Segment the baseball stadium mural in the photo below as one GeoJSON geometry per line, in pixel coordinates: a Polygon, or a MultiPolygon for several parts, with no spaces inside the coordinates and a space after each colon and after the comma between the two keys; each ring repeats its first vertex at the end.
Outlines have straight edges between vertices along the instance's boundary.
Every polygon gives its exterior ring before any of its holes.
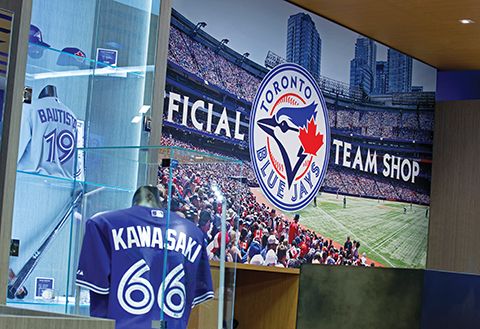
{"type": "MultiPolygon", "coordinates": [[[[436,70],[403,54],[286,2],[260,1],[226,2],[174,0],[169,42],[162,144],[184,147],[239,159],[246,164],[243,169],[223,164],[202,168],[176,169],[174,190],[179,208],[195,207],[200,210],[220,211],[201,189],[213,181],[221,187],[228,200],[227,216],[232,227],[227,250],[227,259],[261,265],[297,267],[306,262],[339,265],[402,267],[424,268],[426,259],[431,175],[436,70]],[[270,6],[275,6],[275,14],[271,13],[270,6]]],[[[201,215],[197,220],[211,246],[210,257],[215,260],[216,220],[207,221],[201,215]]]]}

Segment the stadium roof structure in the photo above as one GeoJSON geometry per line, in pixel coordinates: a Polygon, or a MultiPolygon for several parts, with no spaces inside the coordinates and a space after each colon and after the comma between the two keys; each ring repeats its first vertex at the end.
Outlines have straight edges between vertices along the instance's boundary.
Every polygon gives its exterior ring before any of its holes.
{"type": "Polygon", "coordinates": [[[324,0],[287,0],[292,3],[387,45],[441,70],[480,70],[480,44],[477,39],[480,34],[480,0],[443,0],[429,1],[407,0],[399,1],[365,0],[361,1],[355,0],[334,1],[324,0]]]}
{"type": "MultiPolygon", "coordinates": [[[[216,48],[219,44],[220,41],[214,38],[210,35],[202,30],[195,30],[195,24],[189,20],[179,12],[172,8],[172,24],[186,33],[192,38],[199,41],[212,48],[216,48]],[[195,34],[192,32],[195,31],[195,34]]],[[[263,78],[268,71],[268,69],[247,58],[225,45],[222,46],[222,55],[233,63],[235,63],[259,78],[263,78]]]]}

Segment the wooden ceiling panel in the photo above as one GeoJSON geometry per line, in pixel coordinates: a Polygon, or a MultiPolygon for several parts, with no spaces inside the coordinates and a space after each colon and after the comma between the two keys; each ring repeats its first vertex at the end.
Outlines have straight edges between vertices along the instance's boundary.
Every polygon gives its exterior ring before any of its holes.
{"type": "Polygon", "coordinates": [[[288,0],[293,3],[369,37],[412,56],[439,69],[450,70],[480,70],[480,0],[337,0],[288,0]],[[458,21],[465,18],[472,19],[477,23],[465,25],[458,21]]]}

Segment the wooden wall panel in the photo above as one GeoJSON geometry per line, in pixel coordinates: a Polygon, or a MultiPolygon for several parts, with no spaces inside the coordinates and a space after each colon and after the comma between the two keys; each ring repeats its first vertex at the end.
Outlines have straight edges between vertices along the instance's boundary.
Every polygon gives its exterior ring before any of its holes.
{"type": "Polygon", "coordinates": [[[480,274],[480,249],[478,245],[480,236],[480,100],[454,101],[437,103],[435,118],[434,142],[430,221],[429,232],[429,242],[427,258],[427,268],[480,274]]]}
{"type": "Polygon", "coordinates": [[[340,1],[324,0],[286,0],[292,3],[318,14],[357,32],[376,40],[442,70],[480,70],[480,43],[476,41],[480,32],[480,1],[476,0],[404,0],[400,1],[396,0],[344,0],[340,1]],[[476,24],[462,25],[457,20],[467,18],[474,20],[476,24]]]}

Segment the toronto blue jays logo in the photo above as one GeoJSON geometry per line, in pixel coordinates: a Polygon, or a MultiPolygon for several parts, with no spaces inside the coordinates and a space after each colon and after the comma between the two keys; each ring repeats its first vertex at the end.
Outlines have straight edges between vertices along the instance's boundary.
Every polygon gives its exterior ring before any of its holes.
{"type": "Polygon", "coordinates": [[[313,77],[305,69],[298,65],[287,62],[276,67],[265,76],[257,92],[252,108],[250,120],[249,142],[252,164],[259,184],[267,199],[279,208],[285,211],[297,211],[305,207],[317,194],[323,181],[328,164],[330,139],[327,110],[324,99],[313,77]]]}
{"type": "Polygon", "coordinates": [[[83,58],[87,57],[86,56],[84,52],[83,54],[83,52],[79,50],[73,54],[76,56],[77,56],[78,59],[76,59],[80,61],[83,62],[83,58]]]}

